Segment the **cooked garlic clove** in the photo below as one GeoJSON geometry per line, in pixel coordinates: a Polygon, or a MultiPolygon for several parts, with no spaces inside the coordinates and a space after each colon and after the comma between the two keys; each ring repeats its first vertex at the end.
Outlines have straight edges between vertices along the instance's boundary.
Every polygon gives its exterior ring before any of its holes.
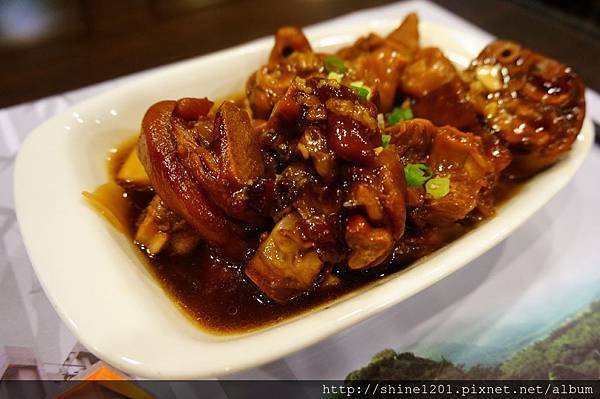
{"type": "Polygon", "coordinates": [[[476,74],[477,78],[483,85],[488,91],[493,92],[500,90],[502,87],[502,78],[500,69],[500,65],[481,65],[476,68],[476,74]]]}

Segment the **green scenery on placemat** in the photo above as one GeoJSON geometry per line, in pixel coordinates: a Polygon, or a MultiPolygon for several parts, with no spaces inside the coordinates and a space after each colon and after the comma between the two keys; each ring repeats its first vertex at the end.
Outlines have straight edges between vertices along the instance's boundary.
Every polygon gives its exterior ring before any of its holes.
{"type": "Polygon", "coordinates": [[[350,384],[355,380],[379,380],[384,379],[407,380],[482,379],[600,379],[600,299],[591,304],[587,311],[553,331],[548,337],[533,344],[499,364],[494,366],[478,365],[468,368],[444,359],[438,361],[416,356],[412,353],[397,353],[389,348],[374,356],[366,367],[352,372],[346,377],[346,383],[350,384]]]}

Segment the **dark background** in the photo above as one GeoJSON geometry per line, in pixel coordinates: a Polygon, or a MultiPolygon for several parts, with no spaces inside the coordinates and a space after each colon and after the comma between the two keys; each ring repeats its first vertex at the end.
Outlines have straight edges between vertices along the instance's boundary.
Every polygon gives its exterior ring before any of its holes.
{"type": "MultiPolygon", "coordinates": [[[[393,2],[384,0],[123,0],[0,0],[0,108],[91,84],[163,64],[214,51],[270,34],[280,25],[289,24],[304,26],[357,10],[393,2]]],[[[434,0],[440,5],[497,36],[517,41],[540,52],[550,55],[573,67],[583,78],[589,87],[600,90],[600,77],[598,65],[600,58],[600,0],[567,1],[563,0],[434,0]]]]}

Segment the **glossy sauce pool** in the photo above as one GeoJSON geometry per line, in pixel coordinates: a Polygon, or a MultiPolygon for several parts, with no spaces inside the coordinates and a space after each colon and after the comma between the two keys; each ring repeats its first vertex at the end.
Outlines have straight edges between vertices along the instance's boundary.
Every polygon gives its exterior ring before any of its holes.
{"type": "MultiPolygon", "coordinates": [[[[182,257],[172,256],[162,253],[150,258],[139,246],[135,245],[133,236],[137,219],[155,194],[151,191],[125,190],[125,195],[129,200],[132,210],[124,230],[145,264],[171,298],[184,312],[190,318],[203,329],[219,334],[231,334],[247,332],[274,324],[319,306],[326,304],[343,295],[351,292],[377,279],[404,269],[420,256],[395,262],[383,269],[366,272],[343,273],[338,284],[318,288],[285,304],[277,304],[269,301],[243,274],[243,264],[230,262],[222,259],[203,245],[199,245],[190,255],[182,257]]],[[[113,181],[125,158],[136,143],[136,136],[112,151],[108,159],[108,171],[113,181]]],[[[501,181],[495,194],[497,205],[513,196],[520,186],[518,183],[501,181]]],[[[465,226],[453,237],[456,238],[475,227],[476,223],[465,226]]],[[[103,198],[111,202],[114,198],[103,198]]]]}

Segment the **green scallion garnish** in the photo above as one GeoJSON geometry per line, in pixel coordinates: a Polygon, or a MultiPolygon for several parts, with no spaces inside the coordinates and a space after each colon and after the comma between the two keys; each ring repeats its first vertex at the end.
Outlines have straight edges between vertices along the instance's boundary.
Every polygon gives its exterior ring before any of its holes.
{"type": "Polygon", "coordinates": [[[408,187],[413,187],[422,185],[430,179],[431,179],[432,175],[431,169],[425,164],[418,163],[416,164],[407,164],[404,168],[405,177],[408,187]]]}
{"type": "Polygon", "coordinates": [[[327,72],[333,72],[343,74],[346,70],[346,68],[343,60],[335,56],[329,56],[324,58],[324,65],[327,72]]]}
{"type": "Polygon", "coordinates": [[[450,191],[450,179],[447,177],[436,177],[428,180],[425,184],[426,192],[430,195],[435,199],[439,199],[445,197],[450,191]]]}
{"type": "Polygon", "coordinates": [[[382,146],[384,149],[388,147],[391,141],[391,135],[385,134],[384,134],[381,136],[382,146]]]}
{"type": "Polygon", "coordinates": [[[369,100],[371,97],[372,93],[370,88],[364,85],[365,84],[361,81],[355,81],[350,84],[350,88],[354,90],[361,99],[365,100],[369,100]]]}
{"type": "Polygon", "coordinates": [[[391,125],[395,125],[396,124],[402,120],[408,120],[413,118],[413,114],[411,109],[409,108],[395,107],[391,113],[389,114],[387,119],[389,124],[391,125]]]}

